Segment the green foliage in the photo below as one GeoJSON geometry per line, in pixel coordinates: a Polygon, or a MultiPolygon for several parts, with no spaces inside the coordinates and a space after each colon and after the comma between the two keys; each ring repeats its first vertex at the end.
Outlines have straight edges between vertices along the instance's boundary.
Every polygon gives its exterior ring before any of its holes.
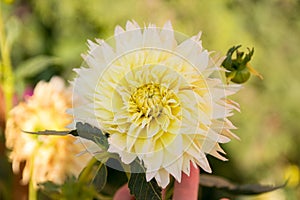
{"type": "Polygon", "coordinates": [[[157,184],[157,182],[153,179],[148,182],[147,182],[144,168],[138,161],[134,161],[131,165],[131,171],[134,172],[141,172],[139,173],[132,173],[129,180],[128,185],[131,194],[135,196],[136,200],[160,200],[162,199],[161,194],[161,189],[157,184]]]}
{"type": "Polygon", "coordinates": [[[76,126],[78,134],[81,137],[90,140],[94,142],[103,150],[107,150],[108,148],[108,142],[107,137],[103,134],[101,130],[86,123],[84,124],[80,122],[79,122],[75,124],[77,125],[76,126]]]}
{"type": "Polygon", "coordinates": [[[94,177],[92,182],[98,192],[101,192],[104,187],[105,187],[107,180],[107,170],[106,166],[102,163],[101,163],[96,171],[97,171],[96,175],[94,177]]]}
{"type": "Polygon", "coordinates": [[[53,199],[66,199],[64,200],[73,199],[83,199],[87,200],[98,199],[102,200],[107,199],[111,199],[100,193],[106,184],[107,176],[107,169],[105,165],[95,159],[92,159],[87,166],[83,169],[81,173],[77,179],[73,176],[66,179],[64,184],[60,185],[55,184],[52,182],[46,182],[40,185],[42,189],[42,192],[53,199]]]}
{"type": "Polygon", "coordinates": [[[42,192],[52,199],[54,200],[58,199],[62,200],[77,199],[91,200],[96,199],[103,200],[105,199],[100,197],[103,197],[97,192],[95,187],[92,186],[87,184],[83,184],[80,182],[74,177],[68,177],[63,185],[58,185],[52,182],[46,182],[40,185],[42,189],[41,193],[42,192]]]}
{"type": "Polygon", "coordinates": [[[249,184],[241,185],[235,184],[226,179],[225,178],[212,175],[201,175],[200,178],[200,185],[204,187],[216,188],[220,190],[222,190],[230,194],[237,195],[255,195],[273,191],[282,188],[286,186],[286,183],[278,186],[265,185],[257,184],[249,184]]]}
{"type": "Polygon", "coordinates": [[[59,59],[54,57],[43,55],[39,55],[41,56],[36,56],[25,61],[20,64],[15,71],[15,75],[18,80],[27,78],[35,75],[43,71],[44,70],[50,65],[58,64],[59,59]]]}
{"type": "Polygon", "coordinates": [[[108,148],[108,142],[107,137],[103,134],[101,130],[95,127],[94,127],[87,123],[78,122],[77,124],[76,122],[76,128],[75,130],[65,131],[47,130],[35,132],[23,131],[26,133],[32,134],[47,135],[61,135],[61,136],[70,134],[71,135],[75,136],[79,136],[85,139],[90,140],[97,144],[102,150],[107,150],[108,148]]]}
{"type": "Polygon", "coordinates": [[[100,193],[106,184],[107,178],[107,169],[105,164],[96,160],[97,159],[93,158],[92,159],[89,163],[83,170],[79,176],[78,181],[78,182],[82,184],[86,184],[90,186],[95,188],[96,191],[100,193]]]}

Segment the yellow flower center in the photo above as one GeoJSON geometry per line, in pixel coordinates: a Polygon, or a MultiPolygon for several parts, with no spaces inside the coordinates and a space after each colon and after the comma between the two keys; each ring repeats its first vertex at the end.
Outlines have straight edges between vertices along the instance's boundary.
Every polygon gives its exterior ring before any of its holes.
{"type": "Polygon", "coordinates": [[[163,86],[158,84],[153,83],[149,83],[139,87],[134,91],[129,100],[129,105],[128,112],[130,113],[132,121],[136,122],[139,126],[141,123],[143,127],[144,126],[149,123],[152,119],[158,118],[162,113],[166,114],[169,118],[174,118],[180,110],[180,104],[178,99],[172,90],[170,90],[163,86]]]}

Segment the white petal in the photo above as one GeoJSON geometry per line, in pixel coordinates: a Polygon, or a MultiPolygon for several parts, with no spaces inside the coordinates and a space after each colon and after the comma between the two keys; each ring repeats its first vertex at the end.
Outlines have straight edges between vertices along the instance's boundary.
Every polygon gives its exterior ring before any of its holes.
{"type": "Polygon", "coordinates": [[[174,33],[171,22],[169,21],[167,21],[163,27],[160,33],[160,36],[162,44],[162,48],[164,49],[173,50],[177,43],[175,39],[174,33]]]}
{"type": "Polygon", "coordinates": [[[163,189],[166,188],[170,181],[169,173],[165,170],[164,169],[160,169],[156,175],[155,177],[157,181],[157,182],[163,189]]]}
{"type": "Polygon", "coordinates": [[[210,167],[209,163],[205,155],[206,154],[204,154],[200,152],[198,156],[196,157],[195,157],[194,161],[204,170],[209,173],[213,172],[212,171],[210,167]]]}
{"type": "Polygon", "coordinates": [[[124,164],[129,164],[133,162],[135,160],[136,156],[136,154],[125,152],[127,151],[123,151],[121,154],[121,158],[122,162],[126,163],[124,164]]]}
{"type": "Polygon", "coordinates": [[[159,36],[158,29],[153,27],[152,27],[148,26],[150,27],[145,28],[143,34],[143,46],[146,47],[154,47],[161,48],[161,41],[159,36]]]}

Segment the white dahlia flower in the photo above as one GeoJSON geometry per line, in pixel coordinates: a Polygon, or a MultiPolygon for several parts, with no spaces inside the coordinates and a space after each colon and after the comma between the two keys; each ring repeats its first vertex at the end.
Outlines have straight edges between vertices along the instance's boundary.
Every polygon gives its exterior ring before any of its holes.
{"type": "Polygon", "coordinates": [[[102,40],[96,40],[97,44],[89,41],[89,52],[83,57],[87,66],[75,70],[79,76],[74,80],[74,93],[78,102],[71,111],[74,116],[75,122],[85,122],[101,129],[104,133],[108,134],[109,152],[117,153],[125,164],[129,164],[137,158],[141,161],[146,169],[146,178],[149,182],[153,177],[163,189],[168,185],[170,174],[180,183],[182,171],[189,176],[190,172],[190,162],[199,166],[207,172],[212,172],[205,154],[210,154],[222,160],[227,160],[217,152],[224,153],[219,144],[228,142],[232,137],[237,137],[229,131],[234,127],[227,117],[232,116],[232,109],[238,109],[238,105],[225,97],[236,92],[240,86],[232,85],[224,85],[221,79],[214,76],[221,70],[219,66],[223,59],[213,59],[208,51],[202,48],[200,34],[180,42],[176,41],[175,34],[169,21],[161,29],[151,24],[142,30],[135,21],[126,23],[126,31],[117,25],[111,45],[102,40]]]}

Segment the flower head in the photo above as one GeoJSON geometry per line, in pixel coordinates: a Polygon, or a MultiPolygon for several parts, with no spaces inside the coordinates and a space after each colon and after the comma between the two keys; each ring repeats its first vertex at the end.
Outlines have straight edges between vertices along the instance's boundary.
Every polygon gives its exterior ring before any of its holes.
{"type": "Polygon", "coordinates": [[[70,123],[72,119],[64,112],[71,104],[71,90],[66,88],[62,79],[54,76],[49,83],[43,82],[39,82],[35,88],[33,96],[29,97],[27,102],[22,102],[12,109],[8,117],[7,125],[5,133],[6,135],[6,145],[11,151],[9,156],[12,161],[13,171],[20,172],[20,163],[25,161],[25,167],[23,171],[22,182],[26,184],[31,179],[35,185],[47,181],[51,181],[58,184],[62,184],[68,175],[73,175],[77,176],[89,159],[90,155],[76,156],[85,149],[81,144],[74,144],[76,139],[71,136],[56,136],[34,135],[23,133],[23,130],[27,131],[56,130],[64,130],[66,125],[70,123]]]}
{"type": "Polygon", "coordinates": [[[234,93],[238,90],[237,86],[224,86],[220,78],[214,78],[215,72],[219,72],[222,59],[213,59],[208,51],[202,48],[200,34],[179,43],[175,40],[175,34],[170,23],[166,23],[161,29],[151,24],[142,30],[136,22],[127,22],[126,31],[117,25],[114,38],[115,47],[111,46],[103,40],[99,40],[95,43],[89,41],[89,52],[83,57],[88,66],[74,70],[79,74],[74,83],[74,92],[80,100],[71,111],[74,116],[75,122],[81,121],[89,123],[99,128],[109,135],[109,152],[117,153],[125,164],[129,164],[137,158],[143,163],[146,169],[146,177],[148,181],[154,177],[160,186],[166,187],[169,182],[170,173],[177,181],[181,182],[181,173],[190,174],[190,162],[201,167],[208,172],[212,171],[205,155],[210,154],[219,158],[225,160],[218,152],[223,152],[218,143],[227,143],[231,137],[236,137],[229,131],[234,127],[226,117],[232,115],[232,109],[238,109],[238,105],[225,97],[234,93]]]}

